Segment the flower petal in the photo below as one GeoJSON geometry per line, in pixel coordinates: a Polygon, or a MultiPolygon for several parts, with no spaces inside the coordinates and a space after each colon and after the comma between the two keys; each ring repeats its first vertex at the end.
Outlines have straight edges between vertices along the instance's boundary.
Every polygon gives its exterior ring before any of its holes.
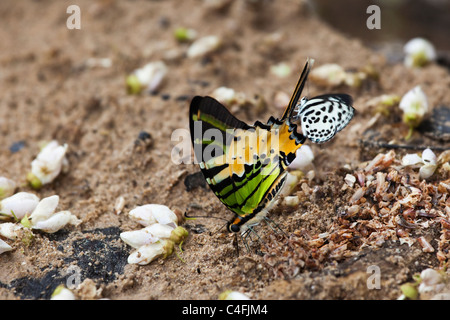
{"type": "Polygon", "coordinates": [[[26,214],[31,214],[38,204],[40,199],[35,195],[31,193],[25,192],[19,192],[7,198],[3,199],[0,203],[0,212],[9,216],[13,216],[12,211],[18,220],[22,219],[26,214]]]}
{"type": "Polygon", "coordinates": [[[5,253],[3,252],[11,251],[12,249],[12,247],[10,246],[5,242],[1,239],[0,240],[0,254],[5,253]]]}
{"type": "Polygon", "coordinates": [[[31,164],[31,170],[32,174],[40,180],[42,184],[47,184],[54,180],[59,174],[61,170],[64,157],[68,147],[67,144],[62,145],[58,145],[57,141],[53,140],[46,145],[41,151],[36,158],[31,164]]]}
{"type": "Polygon", "coordinates": [[[138,248],[144,245],[157,242],[160,239],[153,235],[145,228],[140,230],[121,232],[120,236],[123,241],[129,245],[134,248],[138,248]]]}
{"type": "Polygon", "coordinates": [[[296,157],[289,166],[290,169],[295,169],[304,170],[309,167],[314,159],[314,155],[311,148],[307,145],[302,145],[297,151],[296,153],[296,157]]]}
{"type": "Polygon", "coordinates": [[[421,179],[426,179],[432,176],[434,173],[437,167],[437,165],[435,164],[426,164],[422,166],[419,171],[419,175],[421,179]]]}
{"type": "Polygon", "coordinates": [[[14,240],[16,239],[18,235],[18,231],[22,229],[24,227],[20,224],[10,222],[6,222],[1,224],[0,225],[0,236],[2,236],[9,239],[14,240]]]}
{"type": "Polygon", "coordinates": [[[129,215],[142,225],[147,226],[151,225],[155,223],[168,224],[177,224],[177,218],[176,214],[165,205],[155,204],[149,204],[137,207],[129,212],[129,215]]]}
{"type": "Polygon", "coordinates": [[[435,165],[436,163],[437,158],[436,156],[431,149],[428,148],[424,150],[422,154],[422,160],[424,164],[428,164],[435,165]]]}
{"type": "Polygon", "coordinates": [[[55,195],[49,197],[47,197],[41,200],[34,210],[29,218],[31,221],[33,225],[41,221],[48,219],[54,213],[57,206],[59,202],[59,196],[55,195]]]}
{"type": "Polygon", "coordinates": [[[41,230],[48,233],[52,233],[56,232],[64,227],[68,224],[78,225],[82,221],[78,219],[73,215],[72,215],[70,211],[62,211],[57,213],[56,213],[46,220],[40,221],[33,225],[32,228],[41,230]]]}
{"type": "Polygon", "coordinates": [[[417,164],[422,163],[422,158],[417,154],[406,154],[402,159],[402,165],[404,166],[408,166],[417,164]]]}
{"type": "Polygon", "coordinates": [[[129,255],[128,260],[127,260],[129,264],[136,264],[145,265],[151,262],[158,257],[163,255],[165,257],[172,253],[173,249],[173,242],[171,241],[162,240],[155,243],[150,244],[142,246],[135,251],[129,255]]]}

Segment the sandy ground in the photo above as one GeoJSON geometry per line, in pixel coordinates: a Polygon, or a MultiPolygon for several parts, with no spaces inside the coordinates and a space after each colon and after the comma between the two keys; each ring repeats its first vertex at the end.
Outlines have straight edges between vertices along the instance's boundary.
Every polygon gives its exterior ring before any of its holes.
{"type": "MultiPolygon", "coordinates": [[[[396,107],[373,123],[374,110],[366,102],[384,93],[402,95],[419,83],[426,93],[431,109],[450,106],[449,70],[434,63],[420,69],[408,69],[401,62],[389,63],[383,54],[372,51],[358,40],[346,37],[323,23],[300,1],[278,1],[255,5],[245,1],[234,1],[220,10],[197,0],[174,1],[77,1],[82,13],[81,30],[66,29],[67,9],[72,1],[1,1],[0,6],[0,134],[0,174],[16,181],[20,191],[34,192],[41,198],[55,194],[60,196],[59,209],[70,211],[83,221],[78,227],[68,227],[54,234],[37,233],[30,244],[8,240],[15,250],[0,255],[0,299],[47,299],[58,285],[65,284],[74,265],[79,268],[82,285],[75,291],[77,298],[144,299],[216,299],[224,290],[238,290],[253,299],[396,299],[401,295],[400,286],[427,267],[442,268],[449,259],[447,231],[440,218],[450,219],[448,199],[439,184],[450,177],[442,170],[428,182],[417,181],[417,170],[399,171],[399,175],[411,177],[413,185],[430,192],[414,210],[433,210],[434,216],[422,217],[428,227],[408,228],[370,213],[379,200],[374,186],[366,188],[365,202],[350,201],[358,186],[346,186],[344,175],[362,173],[378,178],[377,173],[388,174],[406,152],[421,152],[425,146],[435,147],[438,157],[449,145],[448,140],[438,140],[417,130],[409,141],[403,141],[408,129],[401,121],[401,113],[396,107]],[[158,203],[193,214],[231,218],[232,214],[206,188],[198,187],[187,190],[184,179],[200,170],[195,164],[173,164],[170,153],[176,143],[170,139],[174,129],[188,128],[189,100],[195,95],[207,95],[220,86],[230,87],[249,96],[260,95],[267,103],[264,109],[234,107],[233,114],[249,123],[281,115],[282,109],[275,107],[274,96],[280,91],[290,95],[307,56],[314,58],[317,66],[334,62],[349,70],[361,70],[370,66],[376,76],[365,80],[360,87],[329,87],[310,81],[305,91],[308,96],[339,91],[353,95],[357,113],[350,125],[332,141],[321,146],[311,145],[314,153],[315,178],[300,180],[294,192],[302,200],[296,207],[278,206],[269,215],[289,236],[274,232],[264,223],[257,229],[266,246],[256,242],[260,254],[248,253],[242,248],[237,256],[233,235],[226,233],[219,219],[190,220],[182,224],[190,233],[183,245],[182,260],[174,254],[145,266],[126,264],[131,250],[119,237],[120,232],[141,228],[127,213],[140,204],[158,203]],[[53,140],[68,144],[69,171],[38,191],[34,191],[25,183],[30,164],[39,151],[38,142],[53,140]],[[158,92],[152,94],[128,95],[124,78],[136,68],[157,60],[164,60],[170,70],[158,92]],[[223,39],[222,48],[208,57],[187,59],[185,52],[190,44],[178,43],[172,34],[177,27],[193,28],[201,36],[216,35],[223,39]],[[377,146],[376,142],[415,146],[417,150],[395,149],[395,160],[369,172],[363,170],[378,153],[386,154],[391,150],[377,146]],[[368,266],[378,266],[382,276],[379,289],[367,288],[368,266]],[[281,61],[290,66],[292,73],[286,77],[278,77],[269,70],[281,61]],[[110,58],[112,67],[89,66],[89,58],[110,58]],[[141,130],[151,134],[151,143],[145,146],[137,140],[141,130]],[[118,197],[124,197],[125,207],[120,215],[113,211],[118,197]],[[433,247],[433,252],[425,252],[417,240],[423,236],[433,247]],[[348,217],[349,208],[356,204],[362,208],[356,216],[348,217]],[[410,245],[399,240],[405,233],[415,241],[410,245]],[[20,141],[25,142],[20,150],[12,153],[11,146],[20,141]]],[[[392,179],[392,187],[402,187],[405,181],[392,179]]],[[[396,202],[391,198],[388,209],[396,202]]]]}

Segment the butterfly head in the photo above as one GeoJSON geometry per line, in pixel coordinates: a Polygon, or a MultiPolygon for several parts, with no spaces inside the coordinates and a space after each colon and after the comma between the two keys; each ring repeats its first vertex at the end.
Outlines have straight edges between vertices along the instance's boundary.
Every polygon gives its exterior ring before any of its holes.
{"type": "Polygon", "coordinates": [[[241,229],[240,225],[237,224],[232,222],[228,222],[227,226],[227,230],[231,233],[239,233],[241,229]]]}

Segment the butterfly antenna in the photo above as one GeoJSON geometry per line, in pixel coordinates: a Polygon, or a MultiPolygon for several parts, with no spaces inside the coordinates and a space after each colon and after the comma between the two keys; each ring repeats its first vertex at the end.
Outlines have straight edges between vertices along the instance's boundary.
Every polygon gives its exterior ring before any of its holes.
{"type": "Polygon", "coordinates": [[[289,104],[283,114],[281,121],[283,121],[287,119],[290,119],[297,103],[300,98],[308,76],[312,66],[314,62],[314,59],[307,58],[304,68],[297,83],[296,87],[289,103],[289,104]]]}
{"type": "Polygon", "coordinates": [[[184,214],[184,217],[187,219],[206,218],[209,218],[218,219],[223,221],[227,221],[228,223],[228,220],[224,218],[211,216],[189,216],[186,211],[184,214]]]}
{"type": "Polygon", "coordinates": [[[220,232],[227,224],[223,224],[221,227],[211,234],[213,234],[214,235],[220,232]]]}

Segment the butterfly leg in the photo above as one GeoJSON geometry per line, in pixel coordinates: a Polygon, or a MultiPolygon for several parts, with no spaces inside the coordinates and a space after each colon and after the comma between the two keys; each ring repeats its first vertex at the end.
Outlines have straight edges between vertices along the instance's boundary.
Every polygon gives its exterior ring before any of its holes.
{"type": "Polygon", "coordinates": [[[250,240],[252,240],[250,234],[251,233],[250,229],[245,230],[241,235],[241,238],[244,245],[248,253],[249,251],[250,253],[250,249],[247,239],[248,238],[250,237],[250,240]]]}
{"type": "Polygon", "coordinates": [[[278,233],[277,229],[283,233],[286,237],[288,236],[286,232],[275,222],[267,217],[264,217],[264,220],[267,224],[274,232],[274,233],[278,233]]]}
{"type": "Polygon", "coordinates": [[[239,243],[237,235],[237,233],[233,234],[235,235],[234,237],[233,244],[236,250],[237,257],[239,257],[239,243]]]}
{"type": "MultiPolygon", "coordinates": [[[[252,234],[257,237],[256,242],[257,240],[260,244],[261,242],[267,249],[267,245],[253,228],[252,226],[248,226],[247,228],[241,236],[245,246],[247,250],[247,252],[251,252],[250,247],[248,243],[247,238],[249,238],[252,244],[253,242],[254,244],[255,240],[252,238],[252,234]]],[[[255,250],[255,253],[261,255],[263,254],[258,250],[255,250]]]]}

